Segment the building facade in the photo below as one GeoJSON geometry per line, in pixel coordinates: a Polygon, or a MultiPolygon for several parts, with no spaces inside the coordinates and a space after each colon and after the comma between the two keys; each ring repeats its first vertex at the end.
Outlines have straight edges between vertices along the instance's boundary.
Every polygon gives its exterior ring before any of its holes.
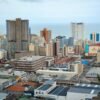
{"type": "Polygon", "coordinates": [[[14,69],[21,71],[31,72],[35,72],[36,70],[41,69],[45,66],[45,57],[43,56],[26,56],[24,57],[23,57],[17,60],[11,62],[11,63],[14,67],[14,69]]]}
{"type": "Polygon", "coordinates": [[[100,33],[96,33],[94,32],[90,34],[90,39],[92,42],[93,43],[99,43],[100,41],[100,33]]]}
{"type": "Polygon", "coordinates": [[[80,22],[81,23],[71,23],[72,35],[72,36],[76,42],[76,40],[81,40],[82,39],[83,41],[84,37],[84,23],[80,22]]]}
{"type": "Polygon", "coordinates": [[[51,39],[51,31],[46,29],[45,27],[40,33],[40,36],[43,37],[44,37],[46,43],[49,43],[51,39]]]}
{"type": "Polygon", "coordinates": [[[14,57],[14,53],[20,51],[27,51],[28,49],[29,35],[29,21],[27,20],[23,20],[19,18],[15,19],[17,20],[8,20],[6,21],[7,27],[7,32],[8,46],[8,50],[10,57],[14,57]]]}

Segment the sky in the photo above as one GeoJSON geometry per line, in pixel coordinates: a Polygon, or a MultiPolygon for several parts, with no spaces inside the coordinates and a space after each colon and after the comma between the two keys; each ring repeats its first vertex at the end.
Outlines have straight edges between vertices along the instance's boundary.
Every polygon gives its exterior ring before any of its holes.
{"type": "MultiPolygon", "coordinates": [[[[66,25],[66,33],[69,32],[69,27],[67,30],[67,25],[68,25],[72,22],[82,22],[88,25],[92,24],[96,25],[100,25],[100,0],[0,0],[0,32],[7,32],[5,31],[6,25],[6,20],[9,19],[21,18],[24,19],[29,19],[31,29],[32,28],[32,33],[39,32],[39,29],[40,29],[47,26],[49,27],[48,25],[66,25]],[[40,27],[41,25],[41,28],[37,28],[40,27]]],[[[94,31],[99,31],[100,27],[100,26],[95,26],[94,31]]],[[[90,28],[90,27],[86,29],[89,31],[93,31],[92,27],[90,28]]],[[[57,34],[59,31],[58,32],[56,28],[55,34],[57,34]]],[[[61,31],[64,32],[65,29],[61,31]]]]}

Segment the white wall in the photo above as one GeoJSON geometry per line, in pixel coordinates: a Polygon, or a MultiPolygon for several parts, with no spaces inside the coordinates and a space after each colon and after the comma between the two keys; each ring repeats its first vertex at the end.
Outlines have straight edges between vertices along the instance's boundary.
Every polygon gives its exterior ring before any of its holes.
{"type": "Polygon", "coordinates": [[[76,93],[68,92],[67,95],[67,100],[85,100],[85,98],[91,98],[97,95],[95,94],[88,94],[80,93],[76,93]]]}
{"type": "Polygon", "coordinates": [[[59,96],[58,95],[57,100],[67,100],[67,97],[65,96],[59,96]]]}

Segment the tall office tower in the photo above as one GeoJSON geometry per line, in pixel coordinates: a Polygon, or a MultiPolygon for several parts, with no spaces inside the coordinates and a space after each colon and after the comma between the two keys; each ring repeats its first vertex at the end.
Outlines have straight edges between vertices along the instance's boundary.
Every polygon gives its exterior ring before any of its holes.
{"type": "Polygon", "coordinates": [[[57,45],[58,43],[58,49],[57,47],[58,53],[62,53],[64,46],[65,45],[69,44],[68,43],[68,42],[65,36],[57,36],[56,39],[57,45]]]}
{"type": "Polygon", "coordinates": [[[57,43],[55,41],[53,44],[53,56],[57,56],[57,43]]]}
{"type": "Polygon", "coordinates": [[[68,46],[73,46],[74,44],[74,38],[73,37],[69,37],[68,40],[68,46]]]}
{"type": "Polygon", "coordinates": [[[50,43],[46,44],[46,56],[53,56],[53,42],[51,40],[50,43]]]}
{"type": "Polygon", "coordinates": [[[94,33],[96,32],[90,34],[90,39],[92,42],[93,43],[100,43],[100,33],[94,33]]]}
{"type": "Polygon", "coordinates": [[[8,20],[6,21],[7,27],[7,34],[8,44],[9,46],[8,47],[9,57],[14,57],[14,53],[20,51],[27,51],[28,49],[29,35],[29,21],[27,20],[22,20],[19,18],[15,19],[17,20],[8,20]]]}
{"type": "Polygon", "coordinates": [[[84,23],[71,23],[72,36],[76,42],[78,40],[83,40],[84,38],[84,23]]]}
{"type": "Polygon", "coordinates": [[[45,27],[40,33],[40,36],[43,37],[44,37],[46,43],[49,43],[51,39],[51,31],[46,29],[45,27]]]}

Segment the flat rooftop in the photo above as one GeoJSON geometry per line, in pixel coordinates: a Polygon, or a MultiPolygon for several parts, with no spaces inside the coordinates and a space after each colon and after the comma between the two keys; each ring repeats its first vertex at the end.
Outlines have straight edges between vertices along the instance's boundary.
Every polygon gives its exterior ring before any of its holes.
{"type": "Polygon", "coordinates": [[[47,78],[49,75],[53,76],[57,75],[56,79],[61,80],[69,80],[74,76],[76,75],[76,72],[65,71],[61,71],[47,70],[37,70],[36,73],[38,74],[42,74],[44,77],[44,74],[47,78]]]}
{"type": "Polygon", "coordinates": [[[38,88],[38,90],[42,90],[43,91],[47,90],[52,86],[49,84],[44,84],[46,85],[42,85],[42,86],[38,88]]]}
{"type": "Polygon", "coordinates": [[[1,85],[6,82],[10,80],[8,79],[0,79],[0,85],[1,85]]]}
{"type": "Polygon", "coordinates": [[[46,56],[26,56],[21,58],[17,61],[35,61],[45,57],[46,56]]]}
{"type": "Polygon", "coordinates": [[[92,68],[87,72],[86,76],[88,77],[89,76],[93,77],[97,77],[97,75],[100,75],[100,68],[98,67],[94,67],[92,68]]]}
{"type": "Polygon", "coordinates": [[[58,86],[56,86],[53,90],[49,92],[49,94],[62,96],[66,96],[67,95],[67,91],[70,89],[68,87],[58,86]]]}
{"type": "Polygon", "coordinates": [[[76,84],[76,86],[71,87],[68,92],[82,93],[93,94],[98,94],[100,91],[100,85],[96,85],[84,84],[76,84]]]}
{"type": "Polygon", "coordinates": [[[0,93],[0,100],[4,100],[8,94],[4,93],[0,93]]]}

